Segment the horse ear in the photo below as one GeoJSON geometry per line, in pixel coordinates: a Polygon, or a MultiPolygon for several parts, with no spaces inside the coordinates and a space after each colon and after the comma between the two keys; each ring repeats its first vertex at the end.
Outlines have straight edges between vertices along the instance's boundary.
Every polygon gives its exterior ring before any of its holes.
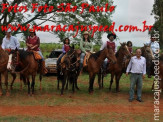
{"type": "Polygon", "coordinates": [[[119,41],[120,45],[122,45],[121,41],[120,43],[119,41]]]}

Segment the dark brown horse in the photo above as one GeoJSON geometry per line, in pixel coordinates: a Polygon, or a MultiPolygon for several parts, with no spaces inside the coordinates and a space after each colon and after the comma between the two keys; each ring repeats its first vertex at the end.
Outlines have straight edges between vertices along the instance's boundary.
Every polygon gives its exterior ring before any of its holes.
{"type": "MultiPolygon", "coordinates": [[[[17,50],[17,49],[13,51],[12,52],[12,71],[15,72],[19,73],[23,76],[25,81],[27,81],[28,87],[28,93],[30,96],[31,92],[31,88],[32,90],[32,94],[34,94],[35,76],[36,77],[37,72],[42,71],[40,70],[39,69],[39,64],[37,60],[35,60],[33,53],[33,52],[26,51],[22,50],[17,50]],[[31,87],[30,86],[30,78],[28,77],[32,76],[32,80],[31,87]]],[[[41,78],[42,80],[41,72],[40,74],[40,90],[41,88],[41,78]]]]}
{"type": "Polygon", "coordinates": [[[145,45],[141,48],[142,54],[142,56],[146,58],[146,66],[147,66],[146,70],[149,77],[154,74],[152,72],[152,70],[151,72],[152,68],[152,64],[153,66],[152,59],[154,59],[152,51],[150,45],[143,44],[145,45]]]}
{"type": "Polygon", "coordinates": [[[68,83],[69,81],[72,85],[72,89],[73,93],[75,92],[75,88],[79,90],[78,86],[77,85],[77,79],[79,75],[79,61],[80,53],[82,53],[78,50],[73,49],[75,48],[71,48],[65,55],[63,62],[59,63],[61,62],[58,62],[57,67],[57,76],[58,84],[57,88],[59,89],[59,82],[61,79],[62,83],[61,95],[63,95],[64,88],[65,84],[66,84],[66,88],[68,88],[68,83]],[[67,85],[66,83],[67,82],[67,85]]]}
{"type": "MultiPolygon", "coordinates": [[[[120,91],[119,90],[119,82],[122,75],[122,74],[126,72],[127,65],[131,57],[131,55],[127,47],[127,44],[126,43],[122,43],[120,47],[115,56],[116,56],[117,62],[116,64],[109,65],[107,69],[107,73],[110,73],[111,74],[111,78],[109,90],[111,90],[112,83],[113,83],[114,76],[115,76],[116,84],[116,92],[120,91]]],[[[102,74],[102,88],[103,86],[103,82],[104,74],[102,73],[98,76],[101,77],[101,75],[102,74]]],[[[99,80],[101,79],[99,78],[99,80]]]]}
{"type": "Polygon", "coordinates": [[[105,59],[106,58],[107,58],[113,62],[113,63],[117,63],[115,62],[117,61],[113,51],[109,46],[108,48],[106,48],[102,50],[97,52],[98,53],[91,54],[91,56],[89,58],[88,63],[88,67],[87,69],[89,73],[89,93],[92,93],[93,92],[93,88],[94,80],[97,73],[98,75],[99,71],[100,73],[101,67],[105,59]]]}

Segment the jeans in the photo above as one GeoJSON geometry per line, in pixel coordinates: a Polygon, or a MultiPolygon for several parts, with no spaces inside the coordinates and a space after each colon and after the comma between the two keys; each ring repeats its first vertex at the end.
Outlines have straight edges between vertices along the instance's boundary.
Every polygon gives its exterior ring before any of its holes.
{"type": "Polygon", "coordinates": [[[43,62],[44,60],[44,58],[41,51],[37,51],[41,57],[42,59],[43,62]]]}
{"type": "Polygon", "coordinates": [[[130,80],[130,89],[129,93],[130,97],[129,99],[134,99],[134,90],[136,83],[137,85],[137,99],[141,99],[142,89],[142,74],[138,74],[140,75],[133,73],[131,73],[130,80]]]}
{"type": "Polygon", "coordinates": [[[81,53],[80,58],[80,68],[79,66],[80,70],[81,70],[83,66],[83,62],[85,55],[85,53],[81,53]]]}
{"type": "Polygon", "coordinates": [[[60,57],[59,55],[58,61],[57,59],[57,64],[59,64],[60,63],[62,58],[65,54],[63,52],[60,57]]]}
{"type": "Polygon", "coordinates": [[[106,58],[103,63],[103,67],[105,71],[107,69],[108,59],[106,58]]]}

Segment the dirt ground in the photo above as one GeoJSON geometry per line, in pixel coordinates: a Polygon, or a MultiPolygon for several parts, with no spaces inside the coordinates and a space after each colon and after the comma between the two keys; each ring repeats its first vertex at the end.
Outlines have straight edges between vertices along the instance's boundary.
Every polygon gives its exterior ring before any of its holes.
{"type": "MultiPolygon", "coordinates": [[[[14,86],[15,91],[8,97],[4,95],[0,98],[0,118],[3,117],[1,121],[5,120],[4,117],[22,116],[29,117],[38,117],[43,116],[52,118],[57,117],[57,120],[61,120],[65,121],[65,119],[65,117],[72,117],[71,119],[66,120],[67,121],[75,120],[75,117],[86,115],[90,115],[85,119],[77,119],[76,121],[103,121],[110,121],[107,119],[100,119],[99,120],[100,116],[104,118],[108,116],[114,116],[116,117],[110,120],[115,121],[124,121],[128,118],[132,121],[137,121],[133,118],[136,117],[141,118],[137,120],[148,121],[153,121],[154,108],[152,92],[148,92],[144,87],[143,100],[145,101],[141,103],[135,100],[132,102],[128,102],[128,90],[127,92],[126,87],[130,84],[126,83],[120,87],[125,87],[124,89],[122,88],[122,92],[118,93],[110,92],[106,88],[101,91],[96,88],[95,91],[96,93],[93,95],[89,95],[86,88],[84,87],[84,92],[82,89],[78,92],[77,90],[75,94],[71,93],[70,89],[68,94],[66,91],[65,95],[61,96],[59,94],[60,92],[55,89],[57,91],[51,92],[52,91],[45,87],[51,86],[52,87],[57,85],[53,84],[49,81],[56,79],[56,77],[49,77],[45,80],[50,80],[45,83],[46,85],[42,92],[38,92],[38,88],[35,95],[31,97],[26,95],[26,87],[21,93],[19,89],[19,83],[17,79],[15,87],[14,86]],[[87,119],[93,116],[99,119],[87,119]],[[120,115],[124,119],[117,119],[120,115]],[[62,118],[58,117],[58,116],[62,116],[62,118]]],[[[163,100],[161,97],[159,106],[160,112],[160,119],[163,119],[163,100]]],[[[81,89],[83,85],[85,86],[86,82],[82,80],[83,78],[79,79],[80,83],[79,85],[81,89]]],[[[98,86],[96,82],[94,86],[98,86]]],[[[8,119],[11,120],[13,119],[8,119]]]]}

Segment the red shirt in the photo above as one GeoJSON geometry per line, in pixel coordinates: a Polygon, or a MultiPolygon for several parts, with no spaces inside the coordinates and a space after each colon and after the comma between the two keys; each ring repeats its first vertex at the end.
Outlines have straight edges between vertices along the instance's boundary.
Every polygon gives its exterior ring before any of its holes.
{"type": "Polygon", "coordinates": [[[132,53],[132,47],[128,47],[129,52],[132,53]]]}
{"type": "Polygon", "coordinates": [[[40,40],[39,37],[35,36],[34,37],[28,36],[28,39],[27,37],[26,43],[30,44],[34,45],[32,46],[39,45],[37,46],[33,49],[31,49],[28,45],[28,50],[29,50],[39,51],[40,49],[39,48],[40,44],[40,40]]]}
{"type": "Polygon", "coordinates": [[[109,45],[112,49],[114,53],[115,51],[115,42],[113,42],[107,41],[107,48],[109,45]]]}
{"type": "Polygon", "coordinates": [[[64,49],[66,53],[70,50],[70,46],[65,44],[64,45],[64,49]]]}

